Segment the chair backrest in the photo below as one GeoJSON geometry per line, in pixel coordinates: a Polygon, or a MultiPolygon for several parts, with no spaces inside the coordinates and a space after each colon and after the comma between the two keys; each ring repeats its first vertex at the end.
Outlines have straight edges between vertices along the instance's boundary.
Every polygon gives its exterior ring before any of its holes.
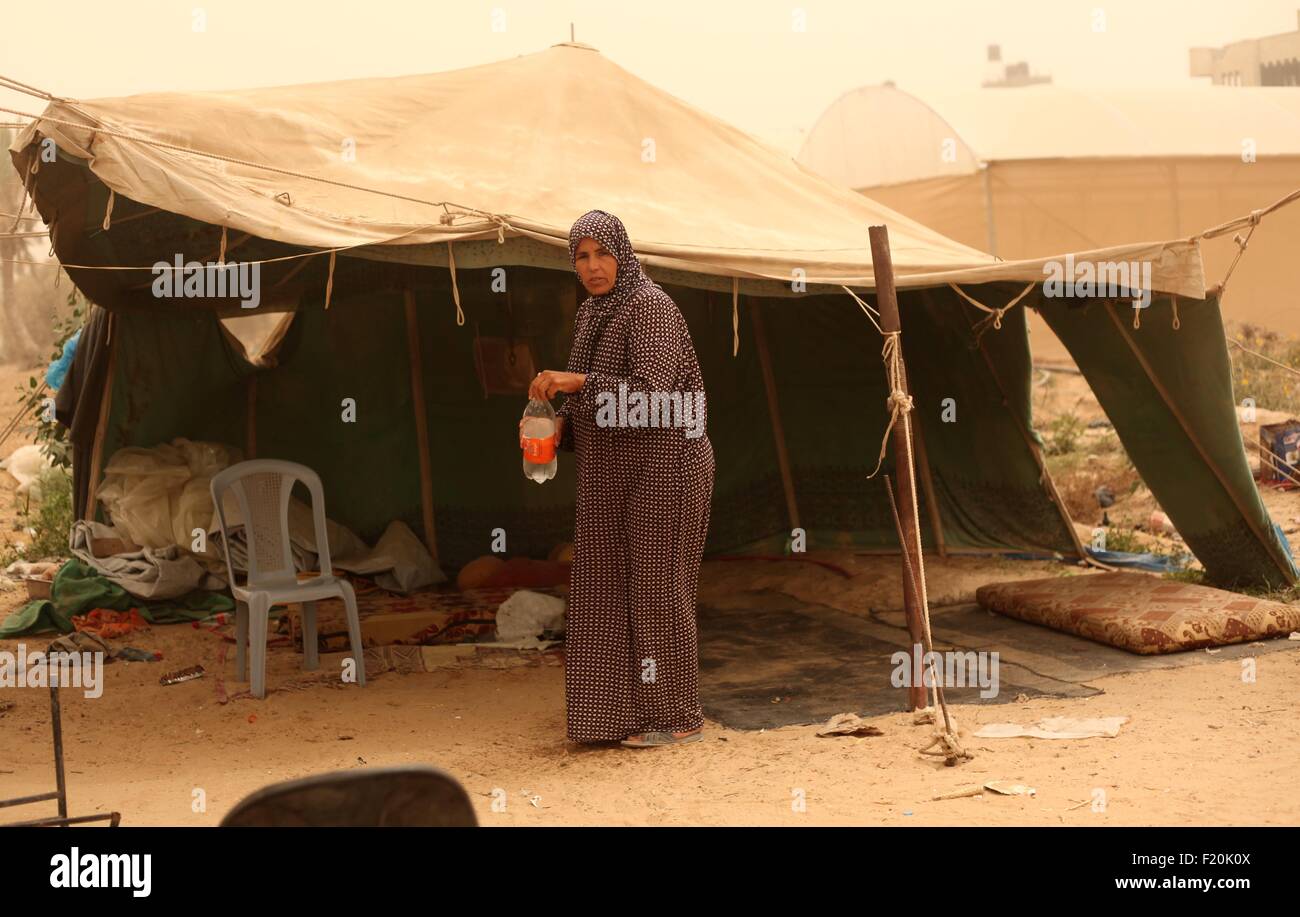
{"type": "Polygon", "coordinates": [[[224,498],[228,491],[235,496],[243,519],[247,545],[248,569],[247,588],[290,585],[296,582],[289,531],[289,500],[295,482],[301,481],[310,492],[317,551],[320,571],[325,574],[332,572],[326,525],[323,489],[318,475],[305,465],[280,460],[260,459],[239,463],[223,470],[211,479],[211,489],[222,537],[231,585],[236,583],[233,565],[230,560],[229,536],[224,509],[224,498]]]}
{"type": "Polygon", "coordinates": [[[353,769],[287,781],[262,788],[239,802],[221,821],[220,827],[477,827],[477,820],[467,793],[455,778],[438,768],[426,766],[401,766],[397,767],[353,769]]]}

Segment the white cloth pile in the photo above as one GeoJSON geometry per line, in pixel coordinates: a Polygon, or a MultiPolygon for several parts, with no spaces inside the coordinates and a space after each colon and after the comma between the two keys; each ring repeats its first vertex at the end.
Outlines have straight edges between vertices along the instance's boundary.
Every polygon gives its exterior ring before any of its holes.
{"type": "MultiPolygon", "coordinates": [[[[219,444],[178,439],[155,447],[119,449],[108,462],[97,494],[113,522],[114,534],[157,553],[173,548],[193,556],[224,584],[226,575],[225,556],[209,484],[213,476],[241,458],[237,450],[219,444]]],[[[381,588],[405,593],[446,580],[445,575],[413,532],[402,521],[391,521],[373,550],[345,526],[326,520],[333,568],[372,577],[381,588]]],[[[295,566],[300,570],[316,570],[317,555],[311,506],[293,498],[289,504],[289,529],[295,566]]],[[[227,493],[225,512],[230,539],[231,561],[237,571],[247,570],[247,541],[237,499],[227,493]]]]}

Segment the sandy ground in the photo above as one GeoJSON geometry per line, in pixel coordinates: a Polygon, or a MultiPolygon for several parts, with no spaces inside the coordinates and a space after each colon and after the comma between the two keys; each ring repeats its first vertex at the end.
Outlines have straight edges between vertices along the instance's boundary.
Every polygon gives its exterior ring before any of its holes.
{"type": "MultiPolygon", "coordinates": [[[[1048,715],[1132,717],[1117,738],[1073,741],[966,739],[975,759],[952,769],[918,755],[931,730],[902,713],[872,720],[885,734],[868,738],[817,738],[813,726],[744,733],[707,724],[704,742],[671,749],[578,748],[565,742],[563,670],[557,666],[471,667],[373,678],[364,688],[319,686],[219,704],[212,678],[161,688],[158,672],[200,661],[215,673],[219,641],[208,632],[171,626],[132,642],[165,652],[163,663],[113,663],[100,699],[63,691],[65,742],[72,812],[121,811],[126,824],[214,825],[241,797],[273,781],[356,766],[420,763],[442,766],[464,784],[484,825],[571,825],[1242,824],[1293,825],[1300,822],[1300,797],[1287,789],[1300,743],[1300,652],[1259,656],[1256,682],[1244,684],[1237,660],[1099,679],[1100,697],[953,708],[963,733],[995,721],[1031,722],[1048,715]],[[988,779],[1025,783],[1038,790],[1033,798],[993,796],[934,801],[932,797],[988,779]],[[493,810],[493,798],[505,798],[504,811],[493,810]],[[206,811],[193,811],[200,790],[206,811]]],[[[23,690],[0,720],[0,793],[9,796],[46,791],[53,783],[45,691],[23,690]]],[[[294,680],[295,655],[279,649],[269,674],[273,686],[294,680]]]]}
{"type": "MultiPolygon", "coordinates": [[[[1287,789],[1300,746],[1300,652],[1271,653],[1258,657],[1255,682],[1242,681],[1242,662],[1234,660],[1096,679],[1099,696],[953,708],[974,760],[950,769],[917,753],[930,742],[930,729],[902,713],[873,719],[884,735],[867,738],[817,738],[814,726],[747,732],[707,723],[704,742],[678,748],[641,750],[572,747],[564,738],[564,670],[536,653],[505,669],[469,662],[428,673],[378,675],[364,688],[302,675],[297,654],[285,646],[271,651],[267,699],[220,698],[240,691],[218,635],[188,626],[170,626],[135,635],[125,642],[165,654],[161,663],[115,663],[107,667],[101,698],[63,691],[65,745],[71,812],[77,814],[116,809],[127,825],[214,825],[242,797],[274,781],[350,767],[418,763],[442,766],[464,784],[484,825],[877,825],[942,824],[1041,825],[1300,824],[1300,795],[1287,789]],[[969,732],[990,721],[1032,722],[1050,715],[1132,717],[1117,738],[1068,741],[969,738],[969,732]],[[1033,798],[992,795],[934,801],[934,796],[990,779],[1036,787],[1033,798]],[[209,670],[205,679],[164,688],[158,674],[197,663],[209,670]]],[[[707,602],[743,605],[747,590],[774,590],[855,613],[899,605],[892,560],[826,554],[850,574],[849,578],[808,564],[707,562],[700,591],[707,602]]],[[[54,788],[46,691],[5,691],[0,710],[0,798],[41,792],[54,788]]],[[[982,582],[1078,572],[1061,564],[966,558],[928,564],[934,603],[967,601],[982,582]]],[[[1299,497],[1285,493],[1267,498],[1280,523],[1300,514],[1299,497]]],[[[13,480],[0,471],[0,523],[10,527],[13,480]]],[[[21,373],[11,367],[0,373],[0,413],[21,373]]],[[[6,818],[35,817],[54,810],[48,805],[6,811],[6,818]]],[[[21,603],[22,593],[0,590],[0,615],[21,603]]],[[[19,640],[0,641],[0,650],[15,651],[19,640]]]]}

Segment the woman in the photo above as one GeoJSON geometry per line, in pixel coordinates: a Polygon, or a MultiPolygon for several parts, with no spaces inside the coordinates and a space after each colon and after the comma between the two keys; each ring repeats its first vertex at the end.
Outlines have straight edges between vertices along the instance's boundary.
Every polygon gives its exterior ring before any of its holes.
{"type": "Polygon", "coordinates": [[[650,747],[698,741],[702,736],[695,612],[700,564],[708,526],[715,460],[705,429],[703,384],[687,324],[672,299],[644,273],[621,222],[611,214],[593,209],[573,224],[569,242],[571,262],[589,296],[576,311],[573,345],[565,372],[543,370],[530,385],[530,397],[549,398],[561,391],[568,395],[558,413],[557,444],[577,457],[577,502],[574,551],[566,625],[567,738],[580,743],[620,740],[626,747],[650,747]],[[659,404],[682,405],[673,423],[662,423],[672,410],[658,412],[659,425],[646,425],[634,410],[618,411],[618,404],[634,402],[636,392],[659,404]],[[695,417],[685,417],[686,405],[697,408],[695,417]]]}

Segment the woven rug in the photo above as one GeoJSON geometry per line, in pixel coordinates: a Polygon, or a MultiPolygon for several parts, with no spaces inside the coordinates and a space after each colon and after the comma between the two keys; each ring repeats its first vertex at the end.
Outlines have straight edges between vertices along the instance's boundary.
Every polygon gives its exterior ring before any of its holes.
{"type": "Polygon", "coordinates": [[[1136,573],[1106,573],[993,584],[978,588],[975,599],[986,609],[1140,654],[1161,654],[1282,637],[1300,629],[1300,607],[1211,588],[1136,573]]]}

